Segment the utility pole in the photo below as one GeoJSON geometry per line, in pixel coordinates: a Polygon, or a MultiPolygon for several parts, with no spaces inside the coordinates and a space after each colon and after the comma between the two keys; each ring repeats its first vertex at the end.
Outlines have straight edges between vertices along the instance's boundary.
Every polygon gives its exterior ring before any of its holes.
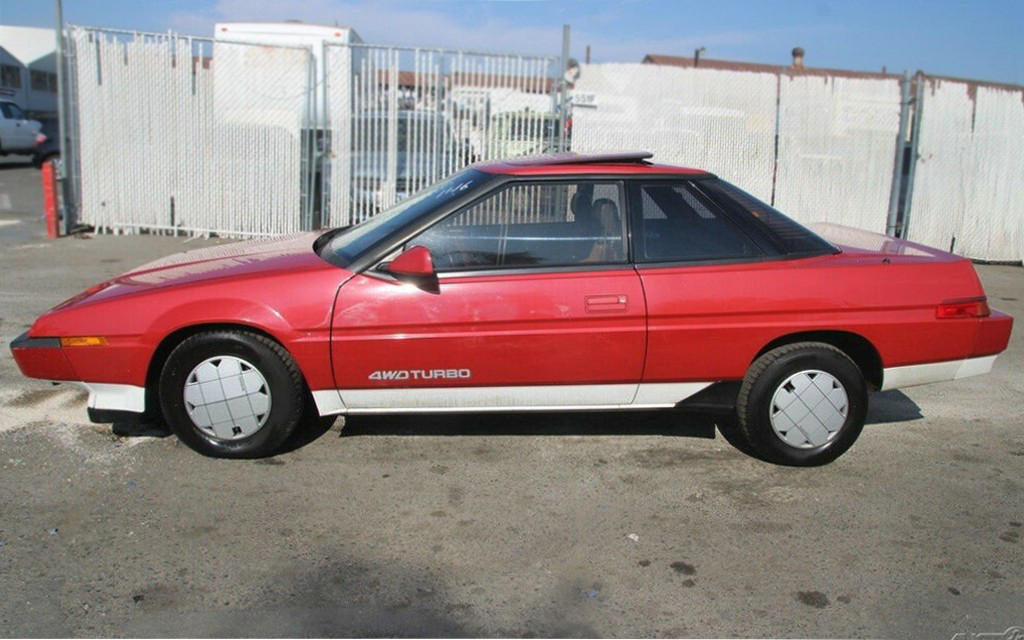
{"type": "Polygon", "coordinates": [[[71,213],[73,206],[73,199],[72,190],[67,179],[67,169],[72,151],[68,136],[67,121],[66,80],[64,72],[65,59],[64,50],[64,26],[62,8],[62,0],[55,0],[55,17],[57,96],[59,150],[60,154],[56,169],[56,175],[61,195],[61,201],[62,235],[68,235],[72,226],[71,213]]]}
{"type": "Polygon", "coordinates": [[[904,157],[906,152],[908,123],[910,115],[910,74],[905,70],[901,82],[901,91],[900,112],[894,159],[893,175],[891,185],[890,204],[887,219],[886,234],[892,237],[901,237],[901,226],[899,217],[903,178],[904,157]]]}
{"type": "Polygon", "coordinates": [[[562,49],[559,72],[560,90],[559,127],[559,151],[567,151],[566,126],[568,113],[568,81],[565,76],[569,59],[570,45],[570,25],[563,25],[562,49]]]}

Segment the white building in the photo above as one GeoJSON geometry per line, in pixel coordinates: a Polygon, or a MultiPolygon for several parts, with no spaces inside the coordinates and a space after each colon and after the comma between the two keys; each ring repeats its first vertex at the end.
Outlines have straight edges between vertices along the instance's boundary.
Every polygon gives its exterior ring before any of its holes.
{"type": "Polygon", "coordinates": [[[0,25],[0,99],[13,101],[26,111],[35,114],[51,114],[57,112],[56,42],[54,29],[0,25]]]}

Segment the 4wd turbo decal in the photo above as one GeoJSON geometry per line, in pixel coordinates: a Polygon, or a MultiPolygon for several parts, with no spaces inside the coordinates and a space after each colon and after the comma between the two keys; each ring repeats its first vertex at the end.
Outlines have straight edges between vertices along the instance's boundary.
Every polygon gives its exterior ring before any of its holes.
{"type": "Polygon", "coordinates": [[[471,371],[468,369],[443,369],[423,370],[416,369],[412,370],[381,370],[375,371],[369,375],[369,380],[380,381],[386,381],[393,380],[397,381],[408,380],[465,379],[471,378],[471,371]]]}

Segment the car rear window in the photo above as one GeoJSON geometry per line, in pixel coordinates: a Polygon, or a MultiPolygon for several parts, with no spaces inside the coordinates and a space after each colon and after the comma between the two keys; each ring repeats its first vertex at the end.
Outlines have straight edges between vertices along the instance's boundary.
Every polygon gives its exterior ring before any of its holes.
{"type": "Polygon", "coordinates": [[[705,191],[722,207],[742,221],[748,221],[782,251],[787,254],[812,254],[839,253],[838,248],[777,210],[735,186],[719,179],[699,181],[699,188],[705,191]]]}
{"type": "Polygon", "coordinates": [[[659,182],[642,185],[640,189],[642,241],[639,248],[638,262],[655,262],[731,260],[759,257],[764,254],[740,229],[718,212],[712,209],[715,205],[703,195],[695,192],[685,183],[659,182]]]}

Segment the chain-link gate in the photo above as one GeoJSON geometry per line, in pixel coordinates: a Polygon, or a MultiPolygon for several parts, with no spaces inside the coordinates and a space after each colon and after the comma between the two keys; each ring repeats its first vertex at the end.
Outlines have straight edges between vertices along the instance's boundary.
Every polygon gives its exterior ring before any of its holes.
{"type": "Polygon", "coordinates": [[[164,34],[149,34],[71,27],[69,37],[72,52],[78,144],[79,220],[102,230],[120,232],[140,230],[241,235],[264,235],[301,230],[312,208],[311,188],[312,150],[307,133],[316,113],[310,91],[315,76],[309,48],[262,46],[164,34]]]}
{"type": "Polygon", "coordinates": [[[480,160],[555,150],[558,143],[557,58],[353,44],[325,44],[319,49],[71,26],[67,46],[70,151],[66,170],[77,205],[77,221],[111,232],[163,232],[241,236],[275,234],[355,223],[470,163],[480,160]]]}
{"type": "Polygon", "coordinates": [[[466,165],[476,161],[554,151],[558,146],[559,121],[556,87],[557,58],[474,53],[460,51],[353,44],[325,45],[324,112],[329,123],[323,142],[324,226],[342,226],[359,222],[466,165]]]}
{"type": "MultiPolygon", "coordinates": [[[[249,44],[179,36],[70,26],[66,45],[67,141],[64,170],[75,220],[103,231],[265,235],[357,223],[471,162],[558,150],[566,138],[559,58],[333,42],[313,48],[249,44]]],[[[658,161],[707,167],[802,220],[826,220],[881,232],[886,230],[985,260],[1019,260],[1024,250],[1024,229],[1017,208],[1024,169],[1019,152],[1005,141],[1019,135],[1023,123],[1022,88],[917,75],[914,99],[902,97],[898,75],[808,70],[717,62],[699,68],[652,65],[585,65],[575,85],[571,146],[580,151],[638,148],[654,151],[658,161]]]]}

